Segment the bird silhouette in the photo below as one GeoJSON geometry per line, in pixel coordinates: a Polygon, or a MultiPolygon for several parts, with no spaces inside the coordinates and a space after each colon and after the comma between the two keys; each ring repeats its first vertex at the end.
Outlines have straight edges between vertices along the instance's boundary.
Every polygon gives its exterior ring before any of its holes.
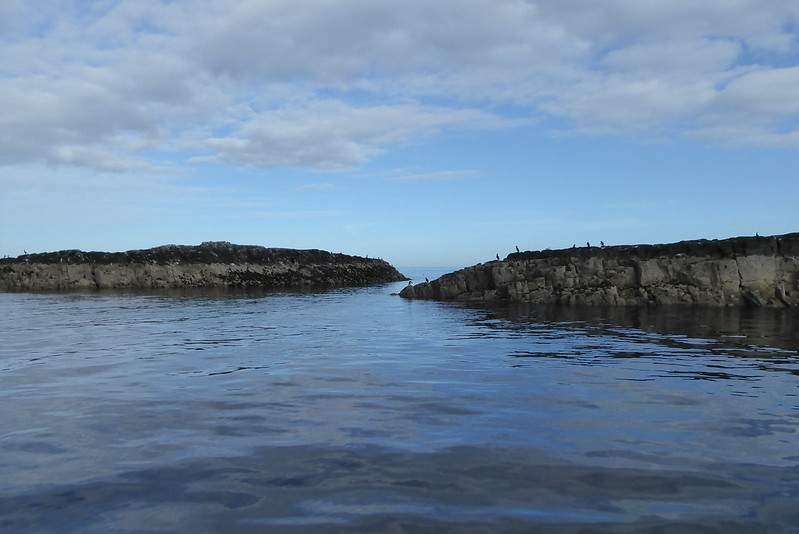
{"type": "Polygon", "coordinates": [[[602,247],[606,246],[605,245],[603,241],[600,241],[601,248],[602,247]]]}
{"type": "Polygon", "coordinates": [[[518,246],[515,247],[517,253],[521,252],[520,251],[520,250],[518,246]]]}
{"type": "Polygon", "coordinates": [[[586,246],[589,248],[591,247],[590,242],[586,242],[586,246]]]}
{"type": "Polygon", "coordinates": [[[496,254],[496,260],[500,260],[500,258],[499,254],[496,254]]]}

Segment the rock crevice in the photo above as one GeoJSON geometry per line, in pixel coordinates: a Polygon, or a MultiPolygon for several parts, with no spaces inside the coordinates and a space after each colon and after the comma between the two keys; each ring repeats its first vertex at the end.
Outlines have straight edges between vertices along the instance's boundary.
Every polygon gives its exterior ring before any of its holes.
{"type": "Polygon", "coordinates": [[[723,240],[686,241],[673,244],[579,248],[513,253],[503,260],[480,264],[451,273],[431,282],[406,287],[401,293],[401,297],[410,298],[475,301],[517,301],[538,304],[589,305],[630,305],[675,304],[724,306],[799,307],[799,233],[768,237],[742,237],[723,240]]]}

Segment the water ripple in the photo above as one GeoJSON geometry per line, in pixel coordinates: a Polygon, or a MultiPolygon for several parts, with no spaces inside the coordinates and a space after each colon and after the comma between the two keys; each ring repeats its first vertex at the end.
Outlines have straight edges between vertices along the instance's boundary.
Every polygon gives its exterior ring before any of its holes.
{"type": "Polygon", "coordinates": [[[568,531],[591,523],[598,529],[676,529],[690,525],[722,530],[780,530],[799,523],[794,504],[799,496],[799,316],[786,310],[557,309],[517,306],[488,308],[459,304],[406,301],[390,295],[399,285],[314,293],[180,292],[152,293],[0,294],[0,530],[12,532],[100,532],[113,523],[119,531],[324,530],[454,529],[529,530],[531,525],[568,531]]]}

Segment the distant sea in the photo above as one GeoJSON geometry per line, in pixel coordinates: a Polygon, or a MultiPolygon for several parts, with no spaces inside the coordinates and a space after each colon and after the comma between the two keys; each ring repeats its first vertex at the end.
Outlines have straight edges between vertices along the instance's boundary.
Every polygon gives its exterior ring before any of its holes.
{"type": "MultiPolygon", "coordinates": [[[[799,313],[794,311],[671,308],[623,309],[496,307],[404,300],[394,295],[405,283],[317,292],[208,291],[64,293],[0,293],[0,533],[325,532],[637,532],[799,532],[799,313]]],[[[419,281],[446,271],[414,268],[405,273],[419,281]]]]}

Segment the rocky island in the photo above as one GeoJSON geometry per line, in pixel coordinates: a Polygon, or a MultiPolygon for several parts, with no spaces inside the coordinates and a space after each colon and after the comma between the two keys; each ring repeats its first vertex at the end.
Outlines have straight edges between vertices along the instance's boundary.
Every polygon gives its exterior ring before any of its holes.
{"type": "Polygon", "coordinates": [[[799,233],[765,237],[740,237],[722,240],[697,240],[666,244],[576,248],[512,253],[502,260],[479,264],[443,276],[436,280],[404,288],[400,295],[405,298],[477,301],[516,301],[537,304],[587,305],[653,305],[668,304],[763,307],[799,307],[799,233]]]}
{"type": "Polygon", "coordinates": [[[408,279],[386,261],[317,250],[299,250],[246,245],[237,245],[226,242],[205,242],[198,246],[167,245],[148,249],[109,253],[68,250],[0,259],[0,290],[11,291],[87,289],[131,289],[221,287],[251,287],[282,288],[351,286],[404,280],[408,279]]]}

